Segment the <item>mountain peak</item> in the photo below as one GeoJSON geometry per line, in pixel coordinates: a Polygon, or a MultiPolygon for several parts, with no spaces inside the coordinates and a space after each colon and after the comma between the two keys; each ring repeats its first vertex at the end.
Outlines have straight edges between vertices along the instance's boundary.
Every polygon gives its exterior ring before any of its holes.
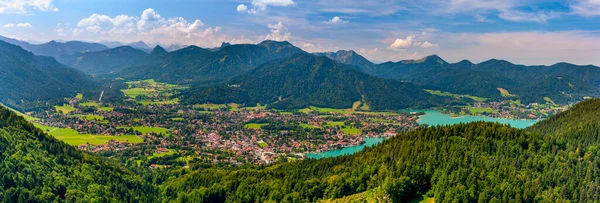
{"type": "Polygon", "coordinates": [[[417,60],[411,59],[413,60],[404,60],[400,61],[401,63],[406,64],[413,64],[424,63],[433,64],[444,65],[449,64],[437,55],[433,54],[435,55],[430,55],[417,60]]]}
{"type": "Polygon", "coordinates": [[[159,45],[157,45],[153,50],[151,53],[152,54],[164,54],[168,53],[164,48],[159,45]]]}
{"type": "Polygon", "coordinates": [[[232,45],[228,42],[222,42],[221,46],[219,47],[221,48],[229,46],[230,46],[232,45]]]}

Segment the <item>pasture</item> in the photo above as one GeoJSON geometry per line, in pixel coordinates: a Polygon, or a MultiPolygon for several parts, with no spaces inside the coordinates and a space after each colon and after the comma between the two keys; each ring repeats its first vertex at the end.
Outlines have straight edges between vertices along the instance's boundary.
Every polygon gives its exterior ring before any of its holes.
{"type": "Polygon", "coordinates": [[[259,129],[263,126],[269,125],[267,124],[250,123],[247,123],[249,124],[245,124],[244,127],[244,128],[249,129],[259,129]]]}
{"type": "Polygon", "coordinates": [[[168,129],[160,127],[155,127],[139,126],[135,126],[131,127],[127,126],[120,126],[116,128],[123,129],[133,129],[133,131],[136,131],[144,135],[146,135],[150,133],[161,134],[165,135],[166,136],[170,136],[169,132],[168,134],[168,129]]]}
{"type": "Polygon", "coordinates": [[[63,114],[69,114],[71,112],[76,110],[76,108],[69,106],[65,104],[66,105],[60,106],[54,106],[54,107],[57,112],[59,112],[63,114]]]}

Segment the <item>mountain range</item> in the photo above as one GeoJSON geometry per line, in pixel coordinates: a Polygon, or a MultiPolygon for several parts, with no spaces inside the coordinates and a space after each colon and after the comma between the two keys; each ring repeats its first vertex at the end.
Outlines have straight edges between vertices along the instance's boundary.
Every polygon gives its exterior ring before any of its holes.
{"type": "Polygon", "coordinates": [[[227,83],[210,87],[203,87],[193,88],[184,94],[184,101],[191,103],[242,103],[247,105],[266,104],[273,108],[286,109],[297,109],[311,106],[342,108],[352,108],[354,102],[360,102],[360,106],[354,107],[375,110],[414,108],[423,108],[446,104],[445,98],[431,95],[419,87],[412,84],[389,79],[384,79],[369,75],[358,70],[353,66],[340,63],[325,57],[304,53],[268,62],[237,77],[231,79],[227,83]]]}
{"type": "Polygon", "coordinates": [[[81,90],[94,87],[95,83],[85,74],[62,64],[58,62],[52,57],[40,56],[36,56],[32,53],[21,48],[21,47],[0,41],[0,101],[8,105],[16,105],[28,102],[41,100],[43,101],[58,98],[71,97],[81,90]]]}
{"type": "Polygon", "coordinates": [[[63,55],[72,55],[77,53],[81,53],[98,51],[110,49],[108,47],[102,44],[96,43],[91,43],[78,41],[58,42],[53,40],[49,42],[41,44],[31,44],[27,42],[0,36],[0,40],[19,46],[26,50],[30,51],[36,55],[47,56],[55,57],[56,58],[63,55]]]}

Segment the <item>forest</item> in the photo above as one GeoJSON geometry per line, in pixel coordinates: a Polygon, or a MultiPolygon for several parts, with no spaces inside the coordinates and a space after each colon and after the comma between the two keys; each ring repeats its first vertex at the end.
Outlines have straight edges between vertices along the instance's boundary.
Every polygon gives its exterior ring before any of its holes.
{"type": "Polygon", "coordinates": [[[0,109],[0,157],[3,161],[0,169],[2,176],[0,192],[6,202],[86,201],[150,202],[157,201],[192,202],[314,202],[320,200],[335,199],[368,191],[381,191],[390,202],[401,202],[424,196],[433,198],[439,202],[515,202],[600,201],[599,180],[600,130],[597,117],[600,113],[600,99],[593,99],[581,103],[569,110],[529,128],[522,130],[495,123],[477,122],[450,126],[424,127],[393,137],[376,146],[350,156],[257,166],[225,167],[198,165],[185,169],[151,171],[128,169],[114,162],[80,151],[48,136],[20,117],[6,109],[0,109]]]}

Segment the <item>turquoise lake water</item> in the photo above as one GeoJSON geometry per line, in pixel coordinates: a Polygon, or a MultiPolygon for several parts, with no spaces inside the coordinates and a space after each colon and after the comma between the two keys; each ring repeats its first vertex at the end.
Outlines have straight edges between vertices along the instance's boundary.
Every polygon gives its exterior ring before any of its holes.
{"type": "MultiPolygon", "coordinates": [[[[442,114],[441,112],[433,110],[414,110],[413,112],[425,112],[426,114],[420,117],[419,124],[426,124],[431,126],[442,125],[448,125],[478,121],[497,122],[503,124],[508,124],[516,128],[525,128],[530,126],[534,124],[540,120],[524,120],[514,119],[494,118],[482,116],[472,116],[452,117],[448,114],[442,114]]],[[[342,155],[351,154],[358,152],[367,146],[372,146],[380,143],[385,139],[381,138],[365,138],[365,143],[361,145],[356,146],[352,146],[340,149],[334,150],[318,153],[310,154],[306,154],[307,157],[316,159],[340,156],[342,155]]]]}

